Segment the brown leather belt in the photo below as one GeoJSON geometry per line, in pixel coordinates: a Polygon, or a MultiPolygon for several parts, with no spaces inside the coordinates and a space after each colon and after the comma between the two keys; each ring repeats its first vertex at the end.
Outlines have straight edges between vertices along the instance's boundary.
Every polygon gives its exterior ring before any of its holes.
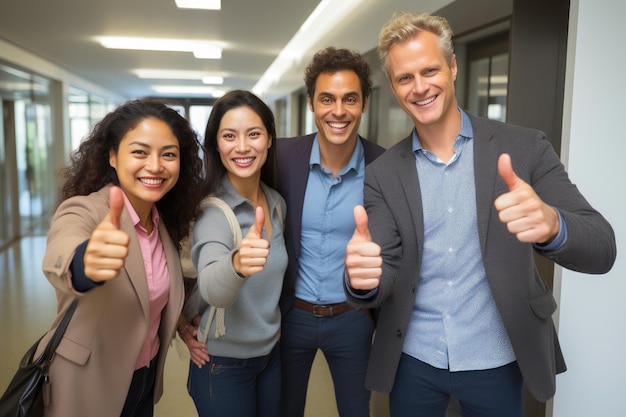
{"type": "Polygon", "coordinates": [[[295,298],[295,307],[305,310],[309,312],[312,312],[315,317],[330,317],[335,316],[347,311],[355,310],[357,309],[347,302],[332,304],[324,305],[320,305],[312,304],[300,299],[295,298]]]}

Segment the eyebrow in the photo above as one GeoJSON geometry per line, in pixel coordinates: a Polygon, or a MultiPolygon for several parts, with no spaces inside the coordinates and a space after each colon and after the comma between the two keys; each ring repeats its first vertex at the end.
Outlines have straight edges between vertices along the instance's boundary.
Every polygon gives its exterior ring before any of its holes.
{"type": "MultiPolygon", "coordinates": [[[[319,94],[319,96],[327,96],[336,97],[339,95],[334,93],[324,91],[320,91],[319,94]]],[[[356,95],[358,96],[360,92],[358,91],[349,91],[342,95],[343,97],[347,96],[351,96],[356,95]]]]}
{"type": "MultiPolygon", "coordinates": [[[[149,148],[152,147],[148,144],[143,142],[138,141],[134,141],[129,144],[130,145],[135,145],[140,146],[145,148],[149,148]]],[[[173,145],[167,145],[161,148],[161,150],[167,150],[173,148],[178,149],[180,148],[179,145],[171,144],[173,145]]]]}
{"type": "MultiPolygon", "coordinates": [[[[228,127],[227,127],[220,130],[219,133],[230,132],[237,132],[237,129],[228,127]]],[[[250,131],[258,129],[262,130],[266,129],[262,126],[254,126],[247,128],[246,131],[250,131]]]]}

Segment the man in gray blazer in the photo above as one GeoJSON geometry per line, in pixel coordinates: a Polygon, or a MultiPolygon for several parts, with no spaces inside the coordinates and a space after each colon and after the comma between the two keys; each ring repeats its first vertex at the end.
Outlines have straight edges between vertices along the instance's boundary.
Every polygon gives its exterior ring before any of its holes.
{"type": "Polygon", "coordinates": [[[582,272],[598,274],[610,271],[616,256],[615,234],[606,220],[593,208],[570,181],[561,162],[542,132],[475,117],[458,108],[454,90],[457,68],[451,40],[452,32],[445,18],[425,14],[397,13],[381,30],[378,49],[382,65],[397,100],[416,125],[412,133],[368,166],[365,177],[364,207],[355,207],[356,230],[346,249],[346,293],[350,302],[361,308],[381,306],[365,384],[370,389],[389,393],[391,416],[443,416],[450,394],[458,398],[464,416],[523,416],[523,383],[536,399],[547,402],[555,393],[555,374],[566,370],[551,316],[556,308],[555,300],[537,271],[532,253],[538,253],[567,268],[582,272]]]}

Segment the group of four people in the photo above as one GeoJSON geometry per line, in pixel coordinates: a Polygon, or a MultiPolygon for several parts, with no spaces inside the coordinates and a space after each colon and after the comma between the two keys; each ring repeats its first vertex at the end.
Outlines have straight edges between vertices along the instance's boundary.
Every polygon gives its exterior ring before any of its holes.
{"type": "Polygon", "coordinates": [[[357,135],[372,87],[368,65],[357,52],[329,47],[315,54],[305,73],[306,90],[318,133],[278,140],[271,109],[248,91],[231,91],[215,102],[201,146],[185,118],[153,99],[127,102],[104,118],[74,154],[50,232],[42,269],[57,291],[60,316],[76,296],[79,304],[50,369],[51,387],[46,416],[151,416],[163,389],[163,367],[169,345],[177,330],[190,350],[189,390],[200,416],[302,416],[313,358],[320,349],[329,363],[340,416],[369,417],[370,390],[387,392],[392,416],[443,416],[451,394],[458,399],[464,416],[523,416],[522,383],[542,402],[554,395],[556,373],[566,370],[551,317],[557,304],[536,270],[532,253],[538,253],[568,268],[590,273],[606,273],[615,261],[615,238],[609,223],[578,193],[543,133],[471,116],[457,106],[454,87],[457,66],[452,47],[452,32],[444,18],[423,14],[396,13],[381,31],[378,51],[393,93],[416,126],[408,137],[387,151],[357,135]],[[185,301],[179,248],[192,223],[191,257],[198,273],[196,289],[201,300],[179,317],[185,301]],[[202,202],[208,195],[219,197],[226,207],[202,202]]]}

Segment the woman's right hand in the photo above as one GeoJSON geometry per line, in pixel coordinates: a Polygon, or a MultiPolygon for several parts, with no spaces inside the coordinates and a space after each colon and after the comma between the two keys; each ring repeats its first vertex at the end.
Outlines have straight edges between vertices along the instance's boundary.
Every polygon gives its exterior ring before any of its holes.
{"type": "Polygon", "coordinates": [[[130,238],[128,234],[120,229],[120,219],[124,206],[124,200],[122,191],[119,187],[113,186],[110,189],[110,211],[92,233],[86,248],[83,260],[84,264],[84,272],[87,277],[96,282],[100,282],[110,280],[118,276],[120,270],[123,266],[127,255],[130,238]]]}
{"type": "Polygon", "coordinates": [[[269,255],[269,241],[262,238],[262,232],[265,219],[264,211],[261,207],[257,207],[255,214],[255,221],[246,235],[243,239],[240,247],[233,257],[233,266],[236,272],[241,276],[247,277],[263,270],[269,255]]]}
{"type": "Polygon", "coordinates": [[[185,343],[189,351],[192,362],[200,368],[209,362],[210,362],[210,357],[208,353],[208,345],[197,340],[197,327],[199,324],[201,316],[197,315],[194,319],[192,324],[186,325],[180,335],[182,339],[185,343]]]}

